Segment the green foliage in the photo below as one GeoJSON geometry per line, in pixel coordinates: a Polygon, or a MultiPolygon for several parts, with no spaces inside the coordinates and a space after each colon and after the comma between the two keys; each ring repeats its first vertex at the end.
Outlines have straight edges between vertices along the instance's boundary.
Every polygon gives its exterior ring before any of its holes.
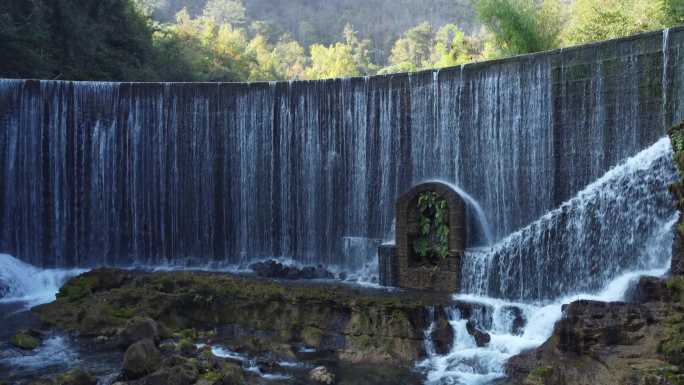
{"type": "Polygon", "coordinates": [[[684,23],[684,0],[663,0],[663,8],[664,12],[665,20],[668,26],[670,26],[684,23]]]}
{"type": "Polygon", "coordinates": [[[351,46],[341,43],[337,43],[328,47],[321,45],[314,45],[310,47],[311,64],[304,72],[305,78],[310,79],[319,79],[356,76],[361,75],[356,65],[351,46]]]}
{"type": "Polygon", "coordinates": [[[570,2],[559,0],[479,0],[473,4],[485,28],[472,35],[473,25],[458,18],[472,13],[463,0],[430,0],[441,5],[438,18],[415,0],[398,0],[387,7],[388,0],[372,0],[358,6],[368,11],[353,11],[333,2],[313,8],[303,0],[266,5],[266,0],[69,0],[5,0],[0,3],[0,77],[88,80],[155,81],[249,81],[329,78],[405,72],[454,66],[474,61],[556,48],[563,44],[575,44],[623,36],[637,32],[666,27],[684,22],[684,0],[577,0],[570,2]],[[377,17],[378,13],[387,16],[392,23],[377,17]],[[412,27],[416,20],[431,20],[412,27]],[[350,22],[357,19],[357,29],[350,22]]]}
{"type": "Polygon", "coordinates": [[[466,63],[471,62],[477,54],[473,39],[467,39],[465,33],[455,25],[451,24],[447,24],[440,29],[436,34],[435,39],[435,44],[433,48],[432,57],[433,62],[432,67],[441,68],[460,65],[466,63]]]}
{"type": "Polygon", "coordinates": [[[552,49],[558,46],[561,29],[560,4],[557,0],[545,0],[541,7],[533,0],[479,0],[476,6],[479,18],[492,34],[494,42],[500,52],[504,55],[512,55],[529,53],[552,49]]]}
{"type": "Polygon", "coordinates": [[[177,346],[177,351],[183,354],[187,354],[193,352],[196,348],[195,349],[195,344],[189,339],[185,338],[181,340],[180,340],[177,346]]]}
{"type": "Polygon", "coordinates": [[[449,256],[449,228],[447,222],[448,208],[446,200],[434,192],[424,192],[418,196],[418,213],[419,237],[413,241],[413,248],[416,255],[423,258],[435,255],[443,259],[449,256]]]}
{"type": "Polygon", "coordinates": [[[677,153],[684,151],[684,127],[680,126],[672,128],[669,134],[674,152],[677,153]]]}
{"type": "Polygon", "coordinates": [[[576,0],[570,8],[570,18],[564,34],[564,40],[566,44],[578,44],[620,37],[640,32],[662,28],[668,26],[665,3],[677,0],[576,0]]]}
{"type": "Polygon", "coordinates": [[[429,63],[431,58],[432,50],[434,43],[434,33],[431,24],[424,22],[417,26],[408,30],[403,37],[396,41],[389,59],[390,64],[395,65],[403,63],[409,63],[417,67],[422,67],[429,63]]]}
{"type": "Polygon", "coordinates": [[[204,8],[203,13],[204,17],[208,18],[218,24],[228,24],[236,26],[241,25],[246,23],[246,10],[241,0],[208,0],[204,8]]]}
{"type": "Polygon", "coordinates": [[[25,77],[104,80],[141,80],[154,78],[152,72],[153,46],[150,26],[138,7],[128,0],[5,0],[0,3],[0,51],[3,55],[0,65],[0,77],[25,77]]]}

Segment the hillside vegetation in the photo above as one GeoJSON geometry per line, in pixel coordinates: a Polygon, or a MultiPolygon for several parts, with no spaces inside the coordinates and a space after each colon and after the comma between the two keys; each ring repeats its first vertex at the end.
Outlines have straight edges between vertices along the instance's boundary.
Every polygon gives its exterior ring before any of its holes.
{"type": "Polygon", "coordinates": [[[0,3],[0,48],[5,57],[0,63],[0,77],[90,80],[205,81],[244,81],[329,78],[393,73],[445,67],[601,40],[677,25],[684,21],[684,0],[479,0],[290,0],[286,1],[266,0],[5,0],[0,3]]]}

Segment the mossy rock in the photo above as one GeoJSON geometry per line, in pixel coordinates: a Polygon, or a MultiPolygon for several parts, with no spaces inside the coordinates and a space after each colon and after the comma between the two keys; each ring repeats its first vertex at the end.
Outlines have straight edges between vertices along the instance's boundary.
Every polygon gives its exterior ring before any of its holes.
{"type": "Polygon", "coordinates": [[[545,385],[550,384],[550,380],[554,373],[554,369],[552,367],[548,367],[544,366],[545,367],[539,367],[532,371],[523,382],[523,385],[545,385]]]}
{"type": "Polygon", "coordinates": [[[97,385],[97,378],[84,371],[80,369],[74,369],[57,377],[55,382],[59,385],[97,385]]]}
{"type": "Polygon", "coordinates": [[[180,340],[176,347],[178,352],[179,352],[184,355],[190,355],[194,354],[197,350],[197,348],[195,344],[189,338],[185,338],[181,340],[180,340]]]}
{"type": "Polygon", "coordinates": [[[220,371],[221,375],[220,380],[222,385],[240,385],[245,383],[245,379],[244,374],[242,369],[239,365],[232,363],[224,363],[220,371]]]}
{"type": "Polygon", "coordinates": [[[14,336],[10,339],[10,343],[14,346],[21,349],[26,350],[33,350],[40,346],[41,342],[39,339],[31,335],[27,332],[20,332],[14,336]]]}

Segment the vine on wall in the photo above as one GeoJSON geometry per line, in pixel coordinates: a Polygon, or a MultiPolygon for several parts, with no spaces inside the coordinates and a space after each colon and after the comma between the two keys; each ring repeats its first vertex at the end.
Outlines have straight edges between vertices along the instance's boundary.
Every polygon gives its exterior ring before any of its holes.
{"type": "Polygon", "coordinates": [[[447,222],[447,201],[434,192],[424,192],[419,195],[417,208],[418,212],[419,236],[413,243],[413,248],[416,255],[422,258],[427,258],[438,257],[444,259],[449,256],[449,228],[447,222]]]}

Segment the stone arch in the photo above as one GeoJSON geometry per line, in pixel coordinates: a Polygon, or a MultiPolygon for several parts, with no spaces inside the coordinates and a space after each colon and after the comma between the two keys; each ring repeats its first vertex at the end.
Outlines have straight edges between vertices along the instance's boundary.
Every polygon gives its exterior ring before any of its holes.
{"type": "Polygon", "coordinates": [[[466,203],[455,188],[451,184],[435,181],[418,184],[400,196],[397,200],[395,206],[396,225],[395,234],[395,245],[390,250],[384,249],[379,252],[381,271],[381,281],[388,285],[408,288],[454,292],[458,289],[461,259],[466,246],[466,203]],[[449,229],[448,240],[448,256],[434,260],[427,264],[417,262],[413,245],[419,232],[418,215],[418,200],[421,195],[428,192],[434,193],[441,199],[446,200],[447,206],[446,222],[449,229]]]}

